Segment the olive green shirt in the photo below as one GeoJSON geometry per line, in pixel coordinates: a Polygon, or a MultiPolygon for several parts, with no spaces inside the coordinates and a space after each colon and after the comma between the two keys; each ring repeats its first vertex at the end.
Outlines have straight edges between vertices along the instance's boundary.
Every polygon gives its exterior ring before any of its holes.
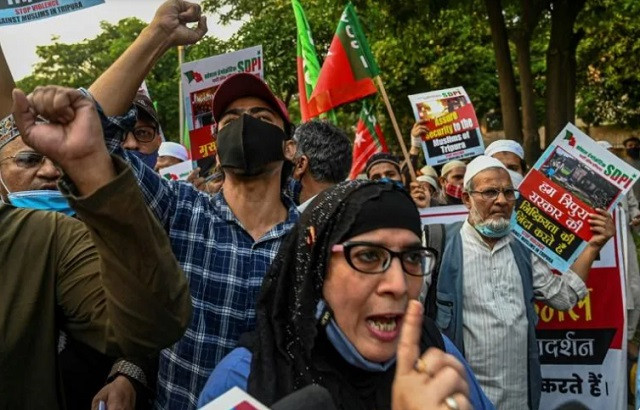
{"type": "Polygon", "coordinates": [[[132,173],[121,160],[114,159],[118,177],[88,197],[78,199],[60,184],[83,223],[59,213],[21,209],[0,204],[0,409],[64,409],[57,357],[58,330],[63,329],[68,335],[106,354],[136,356],[148,355],[170,345],[181,337],[190,320],[191,303],[186,279],[174,257],[166,234],[146,206],[132,173]]]}

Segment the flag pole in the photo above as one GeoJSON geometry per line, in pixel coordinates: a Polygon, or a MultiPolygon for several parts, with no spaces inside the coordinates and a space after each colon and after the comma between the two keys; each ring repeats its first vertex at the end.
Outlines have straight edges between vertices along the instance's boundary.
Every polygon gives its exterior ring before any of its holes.
{"type": "Polygon", "coordinates": [[[410,157],[403,139],[394,113],[392,108],[382,80],[378,74],[375,78],[380,90],[388,112],[396,135],[399,143],[407,164],[411,177],[412,181],[416,181],[416,175],[415,170],[411,162],[410,157]]]}
{"type": "MultiPolygon", "coordinates": [[[[182,74],[179,77],[179,141],[181,145],[185,146],[184,135],[184,100],[182,80],[182,74]]],[[[178,62],[179,66],[178,69],[181,73],[181,67],[183,63],[184,57],[184,46],[180,45],[178,47],[178,62]]]]}
{"type": "Polygon", "coordinates": [[[12,107],[13,103],[12,98],[12,92],[15,87],[14,81],[3,52],[0,45],[0,119],[4,118],[12,112],[12,107]]]}

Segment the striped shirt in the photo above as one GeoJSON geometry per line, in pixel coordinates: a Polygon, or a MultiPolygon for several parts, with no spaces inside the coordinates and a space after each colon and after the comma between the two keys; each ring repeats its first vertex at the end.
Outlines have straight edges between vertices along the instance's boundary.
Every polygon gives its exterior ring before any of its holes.
{"type": "MultiPolygon", "coordinates": [[[[511,235],[500,239],[491,249],[473,227],[466,220],[460,232],[462,236],[464,272],[463,277],[463,338],[466,357],[485,393],[498,409],[528,409],[527,338],[528,323],[521,279],[509,242],[516,239],[511,235]]],[[[536,298],[559,310],[568,310],[588,293],[584,283],[572,270],[561,276],[553,274],[547,264],[532,254],[533,291],[536,298]]]]}
{"type": "MultiPolygon", "coordinates": [[[[235,347],[240,335],[255,328],[255,304],[263,278],[276,255],[287,233],[291,230],[299,215],[293,202],[283,196],[283,202],[288,209],[287,219],[273,228],[255,242],[229,208],[221,192],[214,196],[198,191],[190,184],[183,181],[167,181],[137,158],[120,147],[124,131],[132,128],[136,119],[134,108],[123,116],[107,118],[98,106],[109,151],[127,160],[133,169],[146,202],[168,233],[173,251],[189,281],[193,308],[192,320],[184,336],[172,347],[161,352],[155,408],[176,410],[196,408],[198,397],[208,377],[219,361],[235,347]]],[[[140,244],[140,251],[144,253],[144,244],[140,244]]]]}

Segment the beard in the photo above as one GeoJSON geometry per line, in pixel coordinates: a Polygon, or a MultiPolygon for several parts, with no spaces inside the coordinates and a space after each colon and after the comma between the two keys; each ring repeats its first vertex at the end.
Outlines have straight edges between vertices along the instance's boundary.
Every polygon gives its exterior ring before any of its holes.
{"type": "Polygon", "coordinates": [[[470,215],[476,227],[482,229],[489,229],[490,231],[497,232],[506,231],[508,236],[508,229],[511,223],[510,219],[505,218],[501,217],[493,218],[483,218],[473,205],[470,210],[470,215]]]}

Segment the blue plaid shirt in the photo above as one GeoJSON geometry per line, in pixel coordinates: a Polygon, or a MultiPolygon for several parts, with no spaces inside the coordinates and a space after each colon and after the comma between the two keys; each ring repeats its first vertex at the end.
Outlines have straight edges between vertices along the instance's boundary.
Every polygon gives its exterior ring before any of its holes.
{"type": "MultiPolygon", "coordinates": [[[[135,124],[135,109],[130,110],[125,116],[107,118],[98,106],[109,151],[124,158],[132,166],[145,200],[168,233],[174,253],[189,281],[193,307],[193,316],[189,327],[182,339],[172,347],[161,352],[159,367],[157,396],[155,407],[161,409],[195,409],[199,395],[209,375],[222,358],[234,348],[241,334],[255,328],[255,304],[263,278],[285,237],[298,219],[298,213],[293,203],[283,196],[283,201],[288,209],[287,220],[275,226],[260,239],[255,242],[234,215],[220,192],[214,196],[196,190],[191,184],[180,181],[167,181],[120,146],[125,131],[135,124]]],[[[144,243],[139,251],[144,252],[144,243]]]]}

